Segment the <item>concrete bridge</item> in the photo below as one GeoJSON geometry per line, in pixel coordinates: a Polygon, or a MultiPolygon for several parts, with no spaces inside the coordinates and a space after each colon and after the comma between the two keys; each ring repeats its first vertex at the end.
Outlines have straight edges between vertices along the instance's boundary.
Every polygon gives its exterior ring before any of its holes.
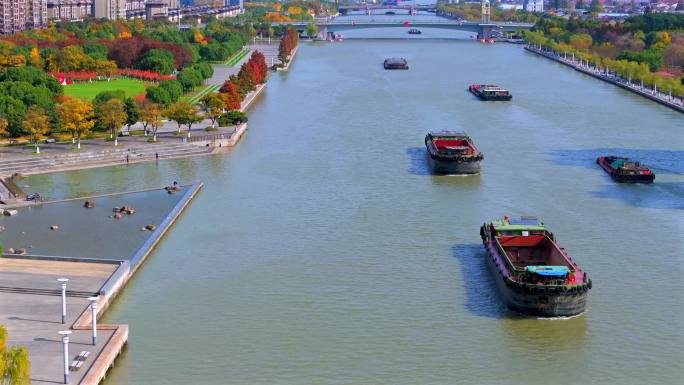
{"type": "MultiPolygon", "coordinates": [[[[375,28],[402,28],[406,29],[415,28],[419,29],[426,28],[435,28],[442,29],[457,30],[476,33],[479,38],[492,38],[503,36],[508,32],[514,32],[520,29],[525,30],[532,28],[535,24],[529,23],[495,22],[485,23],[449,20],[449,19],[429,21],[418,21],[404,20],[394,21],[380,20],[376,21],[360,20],[346,20],[342,21],[321,19],[315,23],[319,28],[319,34],[328,37],[332,37],[344,31],[375,28]]],[[[308,23],[288,23],[304,31],[308,23]]]]}
{"type": "Polygon", "coordinates": [[[346,15],[351,11],[363,11],[368,15],[374,14],[375,10],[377,15],[388,11],[405,10],[409,14],[419,11],[436,12],[436,4],[428,5],[394,5],[372,4],[356,4],[352,5],[342,5],[338,6],[338,10],[342,15],[346,15]]]}

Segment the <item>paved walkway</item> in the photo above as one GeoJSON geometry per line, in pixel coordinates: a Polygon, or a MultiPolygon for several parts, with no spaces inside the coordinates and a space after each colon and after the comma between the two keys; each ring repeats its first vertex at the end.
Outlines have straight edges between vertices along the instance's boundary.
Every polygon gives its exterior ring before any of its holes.
{"type": "MultiPolygon", "coordinates": [[[[8,345],[20,345],[28,348],[31,362],[31,381],[33,385],[50,385],[63,382],[63,345],[57,331],[68,330],[78,317],[89,305],[87,298],[67,297],[67,324],[61,324],[61,298],[57,295],[41,295],[18,292],[0,291],[0,323],[6,326],[8,333],[8,345]]],[[[28,260],[0,258],[0,281],[3,287],[13,286],[18,288],[47,289],[60,289],[57,278],[66,277],[70,279],[67,290],[81,290],[97,293],[118,265],[36,260],[28,260]]],[[[91,332],[87,330],[74,330],[70,338],[70,362],[82,351],[89,351],[90,355],[79,371],[70,372],[70,384],[78,384],[84,375],[113,333],[113,330],[99,330],[97,345],[91,345],[91,332]]]]}

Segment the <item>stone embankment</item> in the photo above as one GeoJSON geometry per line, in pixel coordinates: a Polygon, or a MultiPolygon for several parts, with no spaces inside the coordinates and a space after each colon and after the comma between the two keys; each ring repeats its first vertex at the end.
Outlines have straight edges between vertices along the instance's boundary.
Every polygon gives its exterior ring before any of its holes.
{"type": "Polygon", "coordinates": [[[283,67],[276,67],[276,70],[279,71],[285,71],[289,70],[290,66],[292,63],[298,50],[299,46],[296,46],[291,53],[287,61],[283,67]]]}
{"type": "Polygon", "coordinates": [[[585,64],[572,58],[569,58],[556,52],[542,49],[530,46],[525,46],[526,50],[545,57],[573,68],[578,71],[593,77],[615,85],[647,98],[658,103],[671,108],[680,112],[684,112],[684,100],[665,93],[660,92],[655,89],[650,89],[639,84],[634,83],[617,75],[607,72],[589,64],[585,64]]]}
{"type": "Polygon", "coordinates": [[[70,152],[66,147],[68,145],[54,145],[55,147],[62,146],[66,153],[56,154],[31,155],[4,157],[0,162],[0,176],[8,177],[15,173],[20,173],[26,175],[80,169],[90,168],[141,162],[201,155],[207,155],[211,153],[210,149],[200,148],[181,143],[166,143],[150,144],[146,144],[134,147],[123,147],[94,151],[70,152]]]}

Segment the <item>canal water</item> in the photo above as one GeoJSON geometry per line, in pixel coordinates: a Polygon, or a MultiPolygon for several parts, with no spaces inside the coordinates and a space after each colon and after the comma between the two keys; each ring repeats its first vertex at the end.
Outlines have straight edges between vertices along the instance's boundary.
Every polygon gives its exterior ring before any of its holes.
{"type": "Polygon", "coordinates": [[[346,41],[342,43],[302,44],[290,72],[273,74],[265,94],[250,112],[249,132],[237,148],[225,155],[31,177],[26,181],[38,191],[56,195],[154,187],[178,180],[182,183],[204,180],[206,186],[110,309],[103,321],[130,324],[130,344],[106,379],[106,385],[161,384],[675,384],[684,376],[684,280],[682,232],[684,228],[684,121],[681,114],[508,44],[485,45],[466,41],[346,41]],[[525,214],[540,216],[594,281],[585,315],[569,319],[544,320],[521,317],[504,309],[484,264],[478,226],[493,218],[525,214]],[[466,130],[485,154],[482,174],[468,177],[433,176],[428,172],[423,142],[426,131],[436,129],[466,130]],[[641,159],[658,173],[655,185],[617,185],[594,164],[598,154],[628,155],[641,159]],[[512,102],[482,103],[465,91],[468,83],[500,83],[514,94],[512,102]],[[392,55],[408,58],[410,71],[383,71],[381,62],[392,55]]]}

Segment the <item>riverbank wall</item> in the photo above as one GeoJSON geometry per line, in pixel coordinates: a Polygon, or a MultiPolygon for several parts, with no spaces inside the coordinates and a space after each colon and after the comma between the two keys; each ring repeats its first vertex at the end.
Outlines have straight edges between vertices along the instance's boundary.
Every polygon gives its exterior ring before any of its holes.
{"type": "Polygon", "coordinates": [[[552,51],[546,51],[530,46],[524,46],[525,50],[539,55],[570,67],[589,76],[599,79],[635,93],[646,98],[680,112],[684,113],[684,100],[657,92],[656,90],[650,89],[634,84],[623,78],[613,75],[607,75],[594,67],[584,65],[565,58],[557,53],[552,51]]]}
{"type": "Polygon", "coordinates": [[[293,50],[286,64],[282,67],[276,67],[276,71],[288,71],[295,57],[299,47],[298,44],[293,50]]]}
{"type": "MultiPolygon", "coordinates": [[[[132,277],[142,265],[197,194],[203,187],[203,183],[199,182],[189,186],[184,186],[185,190],[182,197],[166,216],[157,228],[138,250],[129,261],[123,261],[119,267],[100,290],[96,317],[100,318],[132,277]]],[[[103,350],[98,354],[89,370],[85,374],[79,385],[97,385],[104,379],[108,370],[113,366],[114,362],[127,342],[129,331],[128,325],[122,324],[101,324],[97,326],[102,330],[115,330],[107,342],[103,350]]],[[[90,330],[92,323],[92,312],[86,307],[72,327],[76,330],[90,330]]]]}

